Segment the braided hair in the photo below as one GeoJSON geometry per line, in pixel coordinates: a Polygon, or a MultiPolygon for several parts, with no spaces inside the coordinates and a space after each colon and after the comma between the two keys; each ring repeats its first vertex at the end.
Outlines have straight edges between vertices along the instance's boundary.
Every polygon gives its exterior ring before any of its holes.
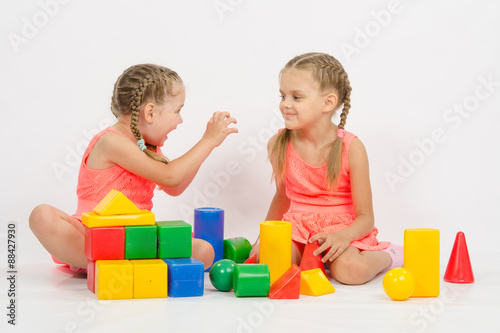
{"type": "MultiPolygon", "coordinates": [[[[340,129],[344,129],[348,113],[351,106],[350,101],[351,88],[348,76],[340,62],[332,56],[324,53],[308,53],[297,56],[289,61],[282,70],[280,74],[289,69],[293,69],[308,70],[312,72],[313,76],[319,83],[321,92],[330,89],[334,89],[338,95],[339,101],[343,106],[338,127],[340,129]]],[[[270,150],[271,163],[273,163],[274,179],[280,183],[284,183],[285,178],[286,158],[286,152],[291,135],[291,130],[285,128],[278,134],[276,139],[270,150]]],[[[327,168],[326,181],[330,189],[336,188],[341,166],[342,147],[343,145],[342,138],[338,137],[330,144],[327,162],[327,168]]]]}
{"type": "MultiPolygon", "coordinates": [[[[142,64],[132,66],[125,70],[115,83],[111,104],[111,112],[117,117],[130,114],[131,116],[130,128],[137,142],[143,139],[138,126],[140,111],[141,107],[151,101],[160,104],[164,102],[166,96],[173,94],[173,86],[174,82],[182,84],[182,80],[177,73],[165,67],[151,64],[142,64]]],[[[168,159],[163,156],[156,153],[157,147],[151,146],[152,150],[147,149],[143,149],[143,152],[153,159],[164,163],[168,163],[168,159]]]]}

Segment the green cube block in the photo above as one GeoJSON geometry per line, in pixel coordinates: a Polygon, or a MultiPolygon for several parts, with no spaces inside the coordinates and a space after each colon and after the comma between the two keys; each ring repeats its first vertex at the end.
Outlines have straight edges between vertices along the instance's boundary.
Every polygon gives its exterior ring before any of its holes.
{"type": "Polygon", "coordinates": [[[157,258],[158,239],[157,236],[157,225],[149,225],[147,226],[125,226],[125,259],[144,259],[157,258]]]}
{"type": "Polygon", "coordinates": [[[224,240],[223,254],[223,258],[232,260],[237,263],[243,263],[247,259],[252,248],[251,244],[248,240],[243,237],[235,237],[237,238],[232,238],[224,240]]]}
{"type": "Polygon", "coordinates": [[[158,229],[158,257],[162,259],[175,258],[189,258],[192,254],[192,226],[184,221],[176,220],[178,221],[157,221],[156,225],[158,229]]]}

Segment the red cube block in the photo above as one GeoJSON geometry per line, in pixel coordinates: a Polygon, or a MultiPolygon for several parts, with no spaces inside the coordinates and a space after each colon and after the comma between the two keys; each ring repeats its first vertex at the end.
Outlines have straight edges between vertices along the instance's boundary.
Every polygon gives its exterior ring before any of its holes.
{"type": "Polygon", "coordinates": [[[89,228],[85,226],[85,255],[90,261],[103,260],[120,260],[124,259],[125,247],[125,229],[123,226],[115,227],[107,227],[89,228]]]}

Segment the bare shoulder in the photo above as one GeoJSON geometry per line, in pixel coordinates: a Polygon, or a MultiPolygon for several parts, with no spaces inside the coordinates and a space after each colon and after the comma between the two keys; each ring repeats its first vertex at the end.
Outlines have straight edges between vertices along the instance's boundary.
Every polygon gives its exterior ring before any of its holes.
{"type": "Polygon", "coordinates": [[[348,154],[349,158],[349,166],[352,170],[353,166],[354,168],[358,167],[367,166],[368,164],[368,158],[366,149],[364,145],[360,139],[358,138],[354,138],[351,143],[349,147],[349,150],[348,154]]]}
{"type": "Polygon", "coordinates": [[[123,145],[133,147],[134,145],[133,141],[128,137],[122,134],[115,132],[106,132],[96,143],[96,147],[99,144],[103,148],[109,150],[115,149],[117,146],[121,146],[123,145]]]}
{"type": "Polygon", "coordinates": [[[122,155],[127,155],[135,149],[134,144],[130,138],[115,132],[109,132],[104,134],[98,139],[88,157],[87,164],[91,169],[105,169],[117,164],[117,156],[122,155]]]}

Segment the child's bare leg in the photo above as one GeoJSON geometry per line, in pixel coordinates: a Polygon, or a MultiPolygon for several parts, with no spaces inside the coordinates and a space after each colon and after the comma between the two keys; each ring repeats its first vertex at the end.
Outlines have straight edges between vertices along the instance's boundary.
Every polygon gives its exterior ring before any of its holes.
{"type": "Polygon", "coordinates": [[[57,259],[71,265],[83,268],[87,268],[87,259],[84,254],[84,236],[85,232],[84,227],[79,220],[49,205],[40,205],[33,210],[29,218],[29,224],[32,231],[47,251],[57,259]]]}
{"type": "Polygon", "coordinates": [[[305,246],[305,244],[299,243],[295,241],[292,240],[292,264],[300,265],[300,264],[305,246]]]}
{"type": "Polygon", "coordinates": [[[333,278],[339,282],[344,284],[357,285],[365,283],[371,280],[379,273],[390,266],[392,262],[391,256],[383,251],[361,251],[353,247],[349,247],[345,252],[340,255],[337,259],[330,264],[330,270],[333,278]]]}
{"type": "Polygon", "coordinates": [[[204,263],[204,268],[206,269],[211,266],[214,260],[214,256],[215,256],[213,247],[210,243],[206,241],[201,239],[193,238],[192,241],[192,258],[196,259],[204,263]]]}

